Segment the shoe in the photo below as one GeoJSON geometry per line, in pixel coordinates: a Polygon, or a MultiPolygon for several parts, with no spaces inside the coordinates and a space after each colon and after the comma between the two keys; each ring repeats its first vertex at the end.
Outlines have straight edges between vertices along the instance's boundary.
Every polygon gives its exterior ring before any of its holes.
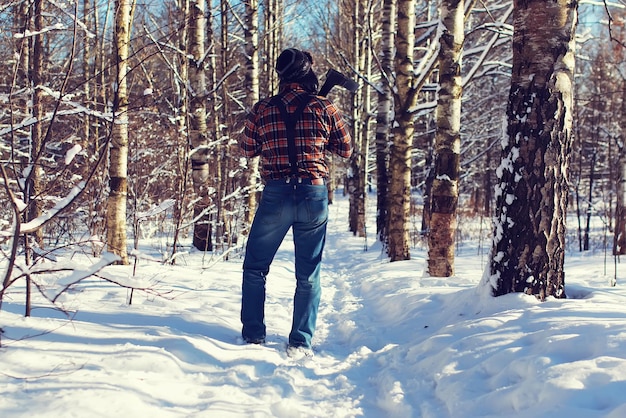
{"type": "Polygon", "coordinates": [[[244,341],[248,344],[263,344],[266,342],[265,337],[256,338],[252,338],[244,337],[244,341]]]}
{"type": "Polygon", "coordinates": [[[287,348],[287,356],[293,359],[310,358],[314,356],[313,350],[310,348],[302,346],[293,346],[289,345],[287,348]]]}

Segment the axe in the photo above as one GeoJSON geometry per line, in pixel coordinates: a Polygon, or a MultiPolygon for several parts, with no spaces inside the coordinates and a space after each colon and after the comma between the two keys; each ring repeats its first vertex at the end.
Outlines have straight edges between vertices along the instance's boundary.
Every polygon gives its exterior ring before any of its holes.
{"type": "Polygon", "coordinates": [[[320,96],[326,96],[334,86],[340,86],[348,90],[353,93],[358,89],[358,83],[348,78],[344,75],[337,71],[333,69],[329,69],[326,75],[326,79],[320,90],[318,94],[320,96]]]}

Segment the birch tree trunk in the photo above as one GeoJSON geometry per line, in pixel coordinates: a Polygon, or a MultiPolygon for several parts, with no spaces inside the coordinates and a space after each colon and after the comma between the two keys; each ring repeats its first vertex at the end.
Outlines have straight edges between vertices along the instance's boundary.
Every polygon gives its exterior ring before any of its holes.
{"type": "Polygon", "coordinates": [[[514,292],[523,292],[537,296],[541,301],[550,296],[565,298],[564,264],[566,207],[568,199],[568,171],[571,142],[574,64],[574,38],[577,20],[577,0],[544,1],[540,0],[515,0],[512,79],[507,112],[508,120],[507,136],[503,140],[502,161],[497,171],[499,183],[496,187],[496,209],[494,239],[489,269],[485,277],[496,296],[514,292]]]}
{"type": "Polygon", "coordinates": [[[398,26],[397,30],[395,63],[396,73],[396,91],[394,98],[395,119],[396,123],[393,130],[393,141],[390,154],[389,220],[389,239],[388,254],[391,261],[410,260],[408,221],[409,217],[410,199],[411,147],[414,131],[414,119],[410,110],[415,102],[416,93],[413,87],[414,72],[413,57],[415,38],[414,34],[415,20],[415,0],[398,0],[398,26]]]}
{"type": "MultiPolygon", "coordinates": [[[[626,134],[622,131],[621,136],[618,140],[618,160],[617,164],[618,172],[617,191],[616,189],[617,199],[615,217],[614,240],[613,255],[622,255],[626,254],[626,145],[626,134]]],[[[624,81],[622,87],[622,95],[621,118],[622,122],[626,116],[626,81],[624,81]]]]}
{"type": "Polygon", "coordinates": [[[448,277],[454,275],[454,248],[456,228],[456,215],[458,200],[458,187],[460,166],[460,132],[462,87],[461,72],[461,56],[464,37],[464,0],[442,0],[440,11],[441,30],[439,57],[439,87],[436,114],[437,130],[435,140],[435,154],[434,175],[431,192],[430,227],[428,238],[429,245],[428,258],[428,274],[437,277],[448,277]]]}
{"type": "Polygon", "coordinates": [[[266,0],[266,6],[264,10],[265,16],[264,51],[263,72],[267,78],[267,96],[275,95],[278,91],[279,82],[277,73],[274,70],[275,63],[282,49],[282,26],[284,5],[282,0],[266,0]]]}
{"type": "MultiPolygon", "coordinates": [[[[360,180],[358,185],[359,191],[357,198],[357,234],[361,237],[367,238],[367,232],[366,213],[369,177],[368,168],[370,145],[370,136],[372,132],[373,119],[372,98],[372,88],[369,83],[365,83],[361,89],[362,105],[361,119],[362,129],[361,136],[362,136],[360,153],[361,157],[359,162],[360,180]]],[[[372,80],[373,49],[372,40],[375,36],[374,22],[373,20],[374,14],[371,8],[371,2],[367,2],[363,7],[363,18],[366,23],[365,36],[361,45],[361,56],[362,68],[361,72],[367,80],[372,80]]]]}
{"type": "Polygon", "coordinates": [[[107,226],[107,247],[109,251],[119,256],[121,264],[128,264],[126,218],[127,186],[128,130],[128,81],[129,67],[128,63],[131,25],[134,7],[133,0],[116,0],[113,54],[113,61],[115,65],[115,82],[113,96],[113,108],[114,120],[111,140],[109,174],[109,193],[107,204],[106,222],[107,226]]]}
{"type": "MultiPolygon", "coordinates": [[[[359,107],[361,103],[359,98],[361,94],[362,80],[357,80],[359,87],[356,92],[351,94],[351,109],[350,120],[352,121],[351,134],[353,141],[354,151],[348,162],[348,171],[346,181],[346,185],[349,203],[348,215],[349,229],[355,236],[358,232],[357,215],[357,205],[356,200],[358,192],[358,186],[360,178],[359,162],[361,147],[361,136],[360,111],[359,107]]],[[[351,31],[352,38],[349,44],[349,51],[351,51],[351,59],[353,67],[359,70],[359,55],[360,51],[358,46],[361,38],[361,29],[359,12],[361,7],[361,0],[351,2],[346,2],[342,3],[347,10],[345,10],[346,16],[350,16],[352,20],[351,31]]]]}
{"type": "MultiPolygon", "coordinates": [[[[355,151],[349,160],[350,174],[348,181],[350,195],[349,199],[350,229],[356,236],[366,237],[365,213],[367,152],[369,144],[368,129],[370,116],[368,107],[370,94],[369,87],[359,78],[359,89],[352,95],[353,103],[352,109],[353,131],[353,136],[355,143],[355,151]]],[[[366,31],[372,27],[365,24],[368,16],[364,0],[359,0],[354,3],[352,15],[353,23],[353,45],[352,43],[354,65],[359,73],[365,75],[369,64],[367,57],[369,48],[367,47],[368,37],[366,31]]]]}
{"type": "MultiPolygon", "coordinates": [[[[32,127],[30,133],[30,141],[29,160],[24,197],[28,205],[25,221],[35,220],[41,213],[41,202],[39,196],[41,192],[43,168],[40,162],[43,139],[43,118],[44,114],[43,103],[43,88],[44,34],[40,33],[44,27],[43,8],[43,0],[34,0],[34,30],[36,34],[33,38],[32,49],[32,56],[29,69],[30,79],[30,84],[32,91],[32,117],[37,121],[32,127]]],[[[31,234],[37,246],[43,246],[43,236],[42,229],[40,228],[31,234]]]]}
{"type": "MultiPolygon", "coordinates": [[[[219,176],[221,180],[220,186],[222,190],[222,196],[228,196],[233,190],[229,173],[236,169],[240,162],[231,157],[231,149],[228,144],[230,137],[229,124],[230,110],[229,91],[230,87],[227,79],[222,82],[220,91],[222,96],[222,109],[220,113],[220,141],[223,145],[220,152],[220,171],[219,176]]],[[[229,43],[230,9],[228,0],[220,0],[220,24],[218,25],[220,28],[220,70],[221,74],[225,74],[230,70],[229,43]]],[[[223,202],[224,206],[223,221],[225,238],[228,246],[232,244],[237,237],[234,231],[236,229],[234,225],[236,219],[238,219],[235,209],[235,205],[232,198],[223,202]]]]}
{"type": "Polygon", "coordinates": [[[393,72],[393,58],[395,37],[396,5],[396,0],[384,0],[382,15],[382,34],[380,63],[382,72],[381,88],[378,97],[376,136],[376,166],[377,176],[376,180],[377,198],[377,213],[376,222],[378,239],[383,243],[387,243],[388,235],[388,220],[389,156],[389,145],[390,135],[393,118],[392,76],[393,72]]]}
{"type": "MultiPolygon", "coordinates": [[[[85,100],[90,101],[92,100],[92,93],[91,89],[93,70],[91,63],[93,62],[93,54],[92,41],[90,35],[93,31],[92,6],[90,0],[83,0],[83,21],[86,29],[83,34],[83,63],[82,61],[84,83],[83,90],[85,100]]],[[[91,118],[89,114],[84,115],[83,139],[83,148],[88,149],[89,140],[90,138],[91,118]]]]}
{"type": "MultiPolygon", "coordinates": [[[[258,43],[258,0],[248,0],[245,2],[246,10],[246,23],[244,31],[246,54],[246,73],[245,78],[246,98],[246,106],[250,109],[259,99],[259,76],[258,43]]],[[[259,181],[259,157],[248,159],[248,164],[245,176],[247,186],[246,203],[245,205],[246,223],[249,227],[252,223],[257,202],[257,192],[259,181]]]]}
{"type": "Polygon", "coordinates": [[[209,132],[214,145],[210,149],[210,161],[212,162],[209,166],[211,180],[215,186],[215,197],[213,201],[216,209],[216,220],[215,237],[216,251],[224,250],[225,231],[224,227],[226,223],[225,214],[225,202],[223,201],[226,191],[226,181],[222,177],[223,154],[228,142],[223,140],[222,135],[221,118],[219,110],[219,104],[220,100],[217,89],[218,79],[218,70],[216,45],[214,37],[213,20],[213,14],[211,10],[207,14],[206,30],[207,52],[206,57],[207,63],[208,89],[209,93],[208,98],[208,112],[212,126],[209,132]]]}
{"type": "Polygon", "coordinates": [[[188,68],[190,91],[188,92],[190,110],[189,115],[191,155],[191,176],[195,194],[193,242],[194,247],[202,251],[212,251],[212,232],[208,210],[211,204],[211,198],[209,194],[209,156],[206,101],[207,91],[205,69],[205,55],[206,5],[205,0],[192,0],[190,4],[189,17],[189,31],[188,54],[190,60],[188,68]]]}

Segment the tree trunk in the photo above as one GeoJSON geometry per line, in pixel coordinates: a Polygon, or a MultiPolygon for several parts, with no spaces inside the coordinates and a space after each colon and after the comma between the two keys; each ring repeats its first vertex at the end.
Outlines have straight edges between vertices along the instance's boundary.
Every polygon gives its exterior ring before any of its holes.
{"type": "MultiPolygon", "coordinates": [[[[227,196],[233,191],[232,180],[229,175],[231,171],[236,169],[234,158],[231,158],[230,147],[228,143],[230,138],[229,123],[230,112],[229,89],[229,85],[228,80],[224,80],[221,85],[222,101],[222,110],[220,113],[220,141],[224,143],[220,153],[220,168],[219,176],[222,180],[220,186],[222,190],[222,196],[227,196]]],[[[229,69],[230,63],[228,51],[229,45],[230,8],[228,0],[220,0],[220,44],[221,54],[220,69],[221,74],[226,74],[229,69]]],[[[234,234],[233,227],[237,214],[234,208],[233,198],[231,197],[224,201],[224,211],[223,222],[225,241],[229,247],[237,237],[234,234]]]]}
{"type": "Polygon", "coordinates": [[[195,194],[194,208],[193,246],[202,251],[213,251],[212,232],[209,211],[212,199],[209,193],[209,156],[206,101],[207,93],[205,70],[205,37],[206,21],[205,0],[194,0],[190,2],[189,15],[189,31],[188,54],[190,60],[188,64],[188,71],[190,88],[189,95],[189,113],[191,156],[191,176],[195,194]]]}
{"type": "Polygon", "coordinates": [[[536,295],[541,301],[550,296],[565,298],[564,268],[566,207],[568,196],[567,178],[571,145],[574,63],[574,37],[577,19],[577,2],[572,0],[545,1],[541,0],[515,0],[512,80],[507,112],[508,120],[507,137],[503,142],[502,161],[497,171],[499,182],[496,188],[497,204],[495,222],[494,243],[487,278],[496,296],[518,291],[536,295]]]}
{"type": "Polygon", "coordinates": [[[209,132],[210,138],[214,145],[210,149],[210,179],[215,189],[215,197],[213,200],[215,207],[215,243],[217,251],[224,250],[225,231],[224,227],[225,223],[225,210],[223,198],[226,188],[226,182],[222,179],[221,172],[223,161],[223,155],[228,142],[222,139],[222,129],[220,121],[219,98],[217,87],[218,81],[218,66],[216,56],[217,54],[214,36],[213,21],[213,14],[211,10],[207,14],[206,30],[207,50],[207,68],[208,84],[207,88],[209,92],[207,105],[208,109],[208,113],[211,117],[210,121],[211,125],[209,132]]]}
{"type": "MultiPolygon", "coordinates": [[[[91,88],[93,73],[92,63],[94,57],[90,33],[93,33],[92,14],[92,10],[91,0],[83,0],[83,21],[87,30],[84,31],[82,39],[83,41],[83,60],[82,64],[83,70],[83,93],[86,101],[92,101],[92,93],[91,88]]],[[[84,119],[82,145],[84,149],[88,149],[90,138],[91,118],[89,114],[85,114],[84,119]]],[[[88,102],[90,107],[92,107],[92,103],[88,102]]]]}
{"type": "Polygon", "coordinates": [[[428,271],[431,276],[448,277],[454,275],[454,248],[456,228],[456,215],[458,200],[458,191],[460,155],[460,131],[462,86],[460,62],[464,37],[464,0],[443,0],[440,11],[442,30],[440,40],[439,65],[439,82],[438,103],[436,111],[437,125],[435,152],[434,178],[432,183],[428,259],[428,271]]]}
{"type": "Polygon", "coordinates": [[[391,90],[393,69],[393,60],[396,12],[396,0],[384,0],[382,20],[382,39],[380,64],[383,72],[382,77],[382,83],[378,98],[376,137],[376,168],[377,176],[376,180],[377,196],[377,215],[376,219],[377,233],[379,240],[386,244],[388,235],[388,199],[389,177],[389,147],[390,135],[393,118],[393,99],[391,90]]]}
{"type": "MultiPolygon", "coordinates": [[[[363,229],[363,225],[360,225],[359,212],[359,201],[361,197],[360,185],[362,182],[361,162],[363,158],[362,151],[362,140],[363,142],[361,116],[363,113],[362,103],[363,91],[363,81],[358,79],[359,87],[351,96],[352,103],[351,106],[352,136],[354,143],[354,151],[348,162],[349,166],[349,170],[347,178],[347,187],[349,202],[349,229],[356,236],[364,236],[363,229]]],[[[363,66],[361,58],[362,54],[361,41],[364,36],[363,32],[364,28],[362,24],[362,0],[358,0],[346,5],[347,9],[345,13],[350,15],[352,20],[352,38],[350,43],[351,59],[353,68],[358,72],[362,72],[363,66]]]]}
{"type": "MultiPolygon", "coordinates": [[[[369,127],[371,118],[369,110],[371,95],[371,87],[359,79],[360,88],[353,95],[352,118],[354,122],[353,129],[353,137],[355,141],[355,151],[350,159],[350,171],[351,175],[349,179],[350,187],[350,229],[357,237],[366,237],[366,223],[365,216],[367,173],[367,160],[369,145],[369,127]]],[[[371,37],[372,24],[367,24],[366,19],[371,19],[371,13],[368,13],[364,0],[359,0],[354,3],[352,15],[354,29],[353,38],[353,62],[357,72],[369,79],[368,73],[371,66],[371,55],[369,44],[371,37]]]]}
{"type": "MultiPolygon", "coordinates": [[[[246,72],[245,76],[246,100],[246,104],[249,109],[259,100],[259,69],[258,36],[258,0],[248,0],[245,2],[246,10],[246,22],[244,31],[246,54],[246,72]]],[[[259,157],[249,158],[247,168],[245,172],[245,179],[247,187],[245,210],[245,221],[248,226],[252,224],[257,203],[257,197],[259,181],[259,157]]]]}
{"type": "MultiPolygon", "coordinates": [[[[590,168],[589,175],[587,204],[586,219],[584,232],[583,237],[583,250],[588,252],[589,248],[590,240],[591,218],[593,210],[593,194],[594,184],[595,168],[597,153],[597,149],[592,150],[592,154],[589,166],[590,168]]],[[[596,129],[596,146],[598,140],[597,131],[596,129]]]]}
{"type": "Polygon", "coordinates": [[[415,23],[415,0],[398,0],[398,25],[397,29],[395,67],[396,71],[396,93],[394,97],[394,104],[396,125],[393,131],[393,143],[391,147],[390,160],[389,217],[389,239],[388,254],[391,261],[410,260],[409,239],[410,180],[411,170],[411,148],[414,131],[414,123],[413,116],[410,110],[414,104],[416,95],[413,84],[414,72],[413,58],[415,39],[414,31],[415,23]]]}
{"type": "Polygon", "coordinates": [[[132,0],[116,0],[113,58],[116,75],[113,98],[113,108],[114,120],[112,131],[110,154],[109,179],[109,185],[110,189],[107,204],[106,220],[107,228],[107,246],[109,251],[119,256],[121,264],[128,264],[126,218],[127,186],[128,130],[129,119],[128,114],[129,105],[128,100],[128,82],[129,66],[128,62],[131,24],[134,7],[132,0]]]}
{"type": "Polygon", "coordinates": [[[283,9],[284,11],[283,0],[266,0],[267,5],[264,9],[265,23],[264,41],[263,68],[263,72],[267,78],[267,97],[277,93],[279,82],[277,73],[274,70],[275,63],[282,49],[283,9]]]}
{"type": "MultiPolygon", "coordinates": [[[[626,149],[625,145],[626,139],[626,135],[622,131],[620,140],[618,142],[618,168],[617,191],[616,190],[617,198],[615,217],[614,240],[613,255],[622,255],[626,254],[626,149]]],[[[626,82],[623,82],[622,91],[622,98],[621,121],[626,117],[626,82]]]]}
{"type": "MultiPolygon", "coordinates": [[[[29,71],[32,94],[32,118],[37,121],[32,127],[30,133],[30,142],[29,157],[25,187],[24,200],[28,205],[25,222],[36,219],[41,213],[41,201],[39,197],[42,190],[42,181],[43,167],[41,163],[41,152],[44,138],[42,120],[44,115],[43,102],[44,93],[41,87],[43,86],[44,36],[41,32],[44,27],[43,8],[43,0],[34,0],[33,30],[36,34],[33,38],[29,71]]],[[[39,246],[43,246],[43,233],[41,227],[31,234],[34,243],[39,246]]]]}

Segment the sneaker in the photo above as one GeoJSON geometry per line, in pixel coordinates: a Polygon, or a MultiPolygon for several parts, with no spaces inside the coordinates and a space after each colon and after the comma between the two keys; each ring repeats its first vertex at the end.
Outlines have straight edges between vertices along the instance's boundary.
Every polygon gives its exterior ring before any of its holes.
{"type": "Polygon", "coordinates": [[[244,337],[244,341],[248,344],[263,344],[266,342],[264,337],[256,338],[254,338],[244,337]]]}
{"type": "Polygon", "coordinates": [[[287,356],[291,358],[296,360],[304,358],[310,358],[314,356],[313,349],[302,346],[293,346],[289,345],[287,348],[287,356]]]}

